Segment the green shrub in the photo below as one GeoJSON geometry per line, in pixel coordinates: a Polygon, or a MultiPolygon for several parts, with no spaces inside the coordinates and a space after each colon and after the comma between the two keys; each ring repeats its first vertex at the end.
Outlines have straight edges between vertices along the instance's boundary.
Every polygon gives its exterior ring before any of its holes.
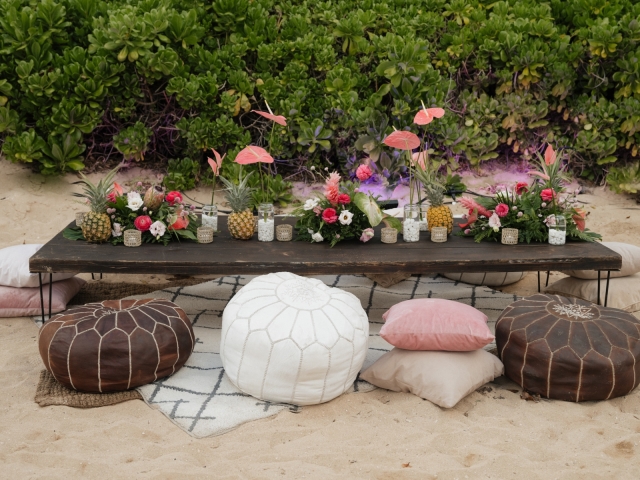
{"type": "Polygon", "coordinates": [[[446,107],[447,115],[422,131],[434,157],[455,170],[461,160],[473,166],[506,153],[529,159],[549,141],[572,152],[572,169],[587,178],[599,181],[610,172],[634,171],[640,138],[640,4],[633,0],[413,0],[309,0],[305,2],[262,0],[113,0],[0,0],[0,139],[5,157],[11,161],[32,163],[35,169],[50,175],[81,168],[83,163],[115,155],[164,162],[171,158],[192,158],[192,164],[171,162],[168,182],[184,184],[179,175],[200,174],[208,148],[232,154],[250,143],[268,145],[281,166],[291,174],[311,166],[354,170],[362,156],[369,155],[378,174],[392,183],[407,177],[404,161],[380,142],[394,128],[418,131],[411,118],[422,105],[446,107]],[[264,108],[265,99],[276,113],[287,117],[288,125],[273,131],[271,122],[249,111],[264,108]]]}

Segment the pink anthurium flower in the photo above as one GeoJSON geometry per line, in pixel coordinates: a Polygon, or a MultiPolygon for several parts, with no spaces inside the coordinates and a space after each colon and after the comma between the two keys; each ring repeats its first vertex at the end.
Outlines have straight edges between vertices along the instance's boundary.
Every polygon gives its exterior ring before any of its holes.
{"type": "Polygon", "coordinates": [[[283,126],[287,125],[285,116],[279,115],[275,115],[271,110],[267,102],[265,102],[266,105],[268,109],[268,112],[261,111],[257,110],[252,110],[252,112],[256,113],[283,126]]]}
{"type": "Polygon", "coordinates": [[[402,150],[412,150],[420,146],[420,140],[418,136],[411,132],[405,131],[400,131],[396,130],[389,135],[384,139],[384,144],[390,147],[402,150]]]}
{"type": "Polygon", "coordinates": [[[274,161],[273,157],[264,149],[260,147],[256,146],[248,146],[241,150],[236,157],[235,162],[242,165],[246,165],[256,163],[273,163],[274,161]]]}
{"type": "Polygon", "coordinates": [[[536,171],[531,171],[527,172],[528,175],[537,176],[541,178],[546,181],[549,181],[550,179],[551,178],[547,175],[543,173],[536,171]]]}
{"type": "Polygon", "coordinates": [[[209,157],[208,158],[208,162],[214,174],[214,175],[218,175],[221,167],[222,162],[226,155],[226,152],[224,155],[220,156],[220,155],[216,150],[212,148],[215,158],[215,160],[209,157]]]}
{"type": "Polygon", "coordinates": [[[414,118],[414,123],[420,125],[424,125],[428,124],[432,122],[434,118],[441,118],[445,113],[444,109],[440,108],[426,108],[423,102],[422,106],[424,108],[418,111],[414,118]]]}
{"type": "Polygon", "coordinates": [[[544,159],[545,157],[545,164],[548,165],[552,165],[556,162],[557,156],[557,155],[552,146],[549,144],[546,149],[545,152],[544,159]]]}

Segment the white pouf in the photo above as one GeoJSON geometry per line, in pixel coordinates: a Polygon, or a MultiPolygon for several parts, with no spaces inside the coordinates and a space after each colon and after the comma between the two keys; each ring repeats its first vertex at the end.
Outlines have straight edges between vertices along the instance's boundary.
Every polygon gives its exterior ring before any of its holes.
{"type": "Polygon", "coordinates": [[[367,352],[369,326],[367,316],[358,299],[353,294],[327,286],[317,279],[302,277],[289,273],[276,273],[258,277],[252,280],[235,295],[224,310],[221,337],[220,354],[225,371],[232,383],[242,391],[263,400],[300,405],[318,404],[332,400],[350,388],[362,366],[367,352]]]}

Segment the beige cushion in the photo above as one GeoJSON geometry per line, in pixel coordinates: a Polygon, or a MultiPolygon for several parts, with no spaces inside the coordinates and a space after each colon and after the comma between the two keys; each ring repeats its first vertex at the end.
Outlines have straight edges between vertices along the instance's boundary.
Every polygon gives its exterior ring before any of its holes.
{"type": "Polygon", "coordinates": [[[497,287],[512,284],[521,280],[528,272],[485,272],[483,273],[441,273],[441,275],[449,279],[469,284],[493,287],[497,287]]]}
{"type": "MultiPolygon", "coordinates": [[[[622,256],[622,266],[620,271],[611,271],[611,277],[613,278],[630,276],[640,272],[640,247],[624,243],[616,242],[602,242],[602,245],[614,251],[622,256]]],[[[563,272],[570,276],[582,279],[597,279],[598,272],[593,270],[572,270],[563,272]]]]}
{"type": "MultiPolygon", "coordinates": [[[[610,282],[607,306],[624,310],[631,313],[635,312],[640,310],[640,274],[619,278],[612,278],[610,282]]],[[[570,277],[566,277],[554,283],[545,289],[546,293],[561,295],[567,297],[576,297],[593,303],[597,303],[597,280],[586,280],[570,277]]],[[[601,299],[604,304],[604,300],[606,287],[606,279],[601,280],[601,299]]]]}
{"type": "Polygon", "coordinates": [[[503,364],[497,357],[484,350],[477,350],[469,352],[412,351],[395,348],[383,356],[361,374],[360,378],[378,387],[400,392],[410,392],[444,408],[452,408],[462,399],[486,383],[503,374],[503,364]]]}

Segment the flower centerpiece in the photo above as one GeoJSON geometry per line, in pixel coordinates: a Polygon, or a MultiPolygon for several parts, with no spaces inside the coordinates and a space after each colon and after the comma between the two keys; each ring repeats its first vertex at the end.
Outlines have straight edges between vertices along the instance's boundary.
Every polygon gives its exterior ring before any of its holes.
{"type": "MultiPolygon", "coordinates": [[[[372,196],[359,191],[359,182],[343,181],[338,173],[334,172],[327,177],[323,194],[306,200],[304,204],[293,213],[299,217],[296,226],[298,234],[297,239],[312,242],[322,242],[326,239],[332,247],[342,240],[357,239],[364,243],[370,240],[374,235],[373,228],[382,222],[400,231],[401,226],[398,220],[383,213],[376,200],[372,196]]],[[[366,181],[371,174],[369,167],[360,169],[358,178],[362,181],[366,181]]]]}
{"type": "MultiPolygon", "coordinates": [[[[109,232],[100,237],[100,241],[109,241],[114,245],[124,243],[124,230],[135,229],[141,232],[143,242],[168,244],[173,239],[182,239],[197,240],[195,207],[184,204],[182,193],[175,191],[166,193],[160,186],[152,186],[144,191],[142,182],[138,182],[131,190],[125,193],[124,189],[116,183],[110,184],[116,171],[108,173],[108,186],[101,182],[93,189],[87,183],[86,177],[82,182],[89,191],[78,195],[88,197],[96,216],[105,217],[101,221],[108,226],[109,232]]],[[[67,228],[63,234],[67,239],[95,241],[92,231],[86,228],[67,228]]]]}
{"type": "Polygon", "coordinates": [[[565,170],[552,146],[548,145],[544,157],[539,155],[539,168],[528,173],[536,178],[533,183],[519,182],[511,188],[498,192],[494,197],[473,199],[464,197],[459,202],[468,209],[467,222],[460,224],[461,231],[459,235],[473,237],[476,242],[487,240],[500,241],[501,229],[506,228],[519,229],[519,242],[546,242],[549,238],[549,227],[554,225],[562,217],[566,223],[566,236],[575,240],[592,241],[601,239],[600,235],[587,229],[585,223],[586,213],[577,206],[575,192],[567,192],[565,187],[567,179],[565,170]]]}

